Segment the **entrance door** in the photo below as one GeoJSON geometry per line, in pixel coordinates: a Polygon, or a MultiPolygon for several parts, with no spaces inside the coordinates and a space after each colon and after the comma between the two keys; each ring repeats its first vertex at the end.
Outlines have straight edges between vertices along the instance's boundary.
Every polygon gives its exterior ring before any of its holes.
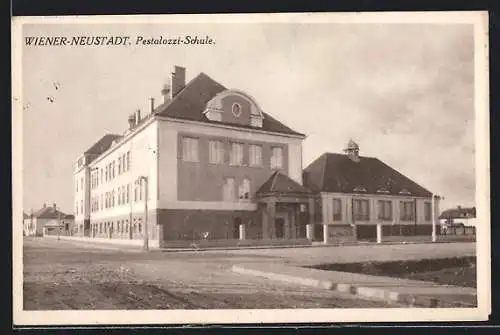
{"type": "Polygon", "coordinates": [[[241,218],[237,217],[233,219],[233,237],[234,239],[238,239],[240,238],[239,229],[241,222],[241,218]]]}
{"type": "Polygon", "coordinates": [[[324,230],[323,229],[323,224],[315,224],[313,225],[314,229],[314,241],[318,242],[319,241],[323,241],[324,230]]]}
{"type": "Polygon", "coordinates": [[[285,219],[283,218],[276,218],[275,221],[275,230],[276,238],[284,238],[284,231],[285,219]]]}

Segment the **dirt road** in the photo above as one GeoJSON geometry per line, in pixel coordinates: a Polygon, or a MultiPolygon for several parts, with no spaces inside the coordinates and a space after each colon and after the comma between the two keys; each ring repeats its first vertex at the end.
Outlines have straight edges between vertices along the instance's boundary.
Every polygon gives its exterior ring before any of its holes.
{"type": "Polygon", "coordinates": [[[23,302],[25,310],[109,309],[214,309],[321,308],[346,308],[393,307],[380,302],[357,300],[348,295],[316,289],[271,282],[264,279],[239,275],[229,271],[230,266],[235,263],[262,261],[267,262],[281,261],[279,257],[262,254],[240,255],[228,252],[139,253],[120,252],[119,250],[103,250],[76,245],[66,241],[48,240],[28,238],[24,240],[24,277],[23,302]]]}

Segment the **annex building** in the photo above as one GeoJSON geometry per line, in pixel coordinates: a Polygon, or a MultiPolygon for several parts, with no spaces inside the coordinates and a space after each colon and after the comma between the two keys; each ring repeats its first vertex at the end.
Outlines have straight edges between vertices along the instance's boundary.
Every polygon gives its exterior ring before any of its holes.
{"type": "MultiPolygon", "coordinates": [[[[176,66],[169,82],[162,90],[164,101],[156,107],[152,101],[150,110],[142,116],[140,110],[128,116],[128,129],[122,134],[106,134],[77,158],[74,171],[74,196],[76,235],[93,238],[120,239],[140,243],[146,230],[152,247],[175,247],[201,243],[225,245],[266,244],[309,244],[316,240],[354,239],[371,235],[378,222],[383,222],[387,233],[397,230],[402,234],[430,234],[432,194],[377,159],[360,157],[358,145],[350,141],[345,154],[324,154],[304,169],[302,165],[302,145],[305,135],[290,128],[263,111],[256,100],[244,91],[226,88],[202,72],[186,84],[186,69],[176,66]]],[[[437,205],[432,213],[439,213],[437,205]]]]}

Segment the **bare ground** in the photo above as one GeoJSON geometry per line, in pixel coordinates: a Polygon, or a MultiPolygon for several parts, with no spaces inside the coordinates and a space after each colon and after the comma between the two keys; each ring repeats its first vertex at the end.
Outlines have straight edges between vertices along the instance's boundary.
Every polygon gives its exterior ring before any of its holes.
{"type": "Polygon", "coordinates": [[[351,296],[322,290],[273,282],[264,279],[239,275],[228,270],[234,262],[257,261],[277,261],[264,255],[238,256],[228,253],[153,253],[147,254],[97,250],[86,248],[66,242],[40,239],[24,239],[24,251],[23,306],[25,310],[110,309],[247,309],[294,308],[349,308],[394,307],[381,302],[355,299],[351,296]]]}

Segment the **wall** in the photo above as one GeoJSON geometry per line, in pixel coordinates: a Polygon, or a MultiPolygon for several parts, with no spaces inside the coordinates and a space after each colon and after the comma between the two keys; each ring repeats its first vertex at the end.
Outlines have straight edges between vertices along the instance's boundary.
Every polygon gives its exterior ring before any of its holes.
{"type": "MultiPolygon", "coordinates": [[[[91,190],[91,197],[99,197],[99,210],[95,211],[91,213],[91,222],[95,222],[107,218],[119,216],[129,216],[131,212],[137,210],[142,211],[144,207],[144,195],[141,200],[134,201],[134,183],[140,175],[148,177],[148,209],[155,209],[157,206],[157,201],[158,195],[156,186],[158,182],[157,165],[157,155],[158,151],[157,138],[157,123],[154,121],[146,126],[143,130],[125,139],[106,155],[95,160],[91,165],[92,169],[97,168],[99,172],[99,183],[97,187],[91,190]],[[105,172],[105,166],[115,160],[115,178],[103,183],[100,174],[101,167],[105,172]],[[130,159],[130,168],[126,171],[118,175],[118,158],[129,151],[130,159]],[[111,208],[105,208],[101,202],[101,195],[105,200],[105,194],[114,190],[115,194],[115,206],[111,208]],[[118,187],[125,186],[125,191],[128,184],[129,186],[129,202],[118,205],[118,187]]],[[[144,186],[142,186],[142,192],[144,192],[144,186]]]]}
{"type": "Polygon", "coordinates": [[[208,232],[208,239],[212,240],[219,239],[230,239],[235,237],[234,232],[235,227],[234,222],[235,218],[240,218],[242,223],[246,225],[246,239],[253,239],[259,238],[261,233],[261,214],[257,211],[218,211],[212,210],[208,211],[204,210],[160,210],[158,218],[159,222],[163,227],[163,234],[165,242],[181,240],[193,241],[203,239],[202,234],[208,232]]]}
{"type": "Polygon", "coordinates": [[[238,195],[238,187],[242,182],[244,178],[248,178],[251,182],[251,195],[271,176],[274,171],[270,167],[271,151],[273,147],[281,147],[283,150],[283,168],[279,170],[286,174],[288,171],[288,146],[283,144],[252,141],[243,141],[225,137],[218,137],[212,136],[208,137],[190,133],[180,133],[178,136],[178,148],[182,148],[182,140],[184,136],[194,137],[198,138],[199,154],[199,162],[185,162],[182,158],[182,150],[179,150],[178,159],[178,200],[185,201],[223,201],[223,189],[224,179],[227,177],[235,178],[235,194],[238,195]],[[224,147],[224,162],[221,164],[213,164],[209,163],[209,140],[217,140],[222,142],[224,147]],[[243,144],[243,166],[233,166],[229,164],[231,145],[232,142],[243,144]],[[261,167],[249,166],[249,146],[253,144],[262,146],[262,161],[263,165],[261,167]]]}
{"type": "MultiPolygon", "coordinates": [[[[262,168],[240,168],[225,166],[221,170],[220,166],[208,167],[208,138],[224,138],[246,143],[273,143],[289,147],[284,152],[287,166],[284,172],[297,182],[302,183],[301,161],[302,157],[302,138],[295,136],[279,135],[244,129],[237,129],[220,125],[205,124],[166,119],[160,119],[158,132],[159,150],[158,168],[159,184],[159,199],[158,208],[184,209],[243,210],[256,210],[256,205],[245,203],[226,203],[219,201],[222,196],[222,187],[220,183],[223,175],[229,171],[236,172],[238,178],[243,178],[246,174],[255,179],[254,187],[270,176],[271,170],[266,171],[262,168]],[[202,168],[195,163],[178,162],[183,150],[179,145],[181,134],[189,134],[206,139],[206,150],[199,146],[199,151],[203,156],[204,167],[202,168]],[[220,178],[217,182],[212,180],[214,175],[220,178]],[[193,183],[193,176],[198,179],[193,183]],[[185,187],[192,184],[192,188],[185,187]]],[[[244,152],[248,158],[247,148],[244,152]]],[[[262,162],[267,163],[265,157],[262,162]]]]}
{"type": "MultiPolygon", "coordinates": [[[[431,201],[431,199],[416,198],[401,196],[377,195],[358,195],[335,193],[321,193],[322,203],[321,209],[322,213],[321,217],[318,221],[324,224],[353,224],[352,207],[352,199],[369,199],[370,221],[356,221],[355,224],[360,225],[374,225],[380,222],[384,224],[414,225],[416,221],[404,221],[400,220],[400,201],[416,201],[416,214],[417,224],[431,224],[432,220],[425,220],[425,210],[424,204],[431,201]],[[378,200],[387,200],[392,202],[392,221],[384,221],[378,219],[378,200]],[[341,199],[341,220],[333,221],[333,198],[341,199]]],[[[437,222],[437,215],[439,212],[439,205],[436,200],[435,216],[437,222]]]]}

